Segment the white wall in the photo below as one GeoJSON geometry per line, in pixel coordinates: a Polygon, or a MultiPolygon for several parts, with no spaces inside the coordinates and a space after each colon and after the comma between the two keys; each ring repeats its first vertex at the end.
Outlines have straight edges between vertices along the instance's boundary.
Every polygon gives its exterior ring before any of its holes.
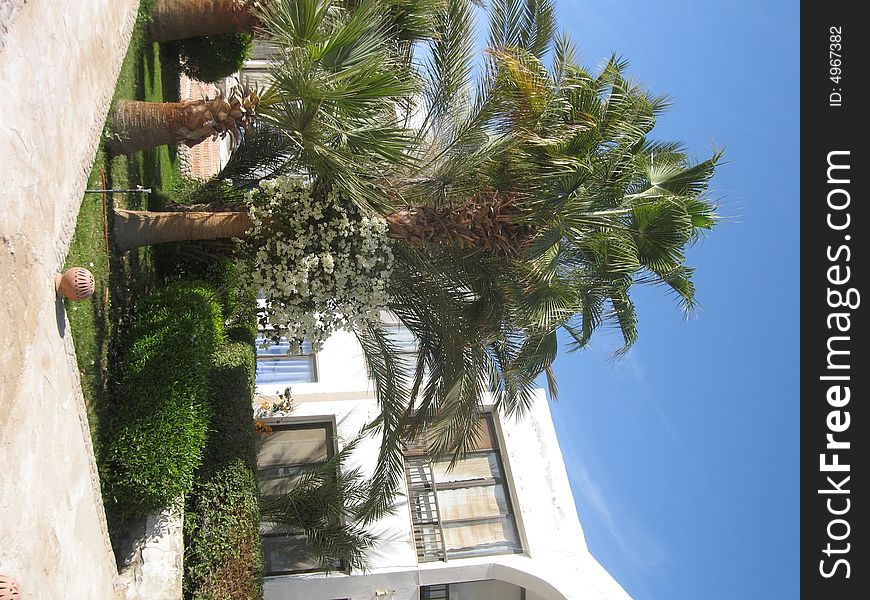
{"type": "MultiPolygon", "coordinates": [[[[372,530],[381,540],[369,554],[370,571],[365,574],[311,574],[270,577],[265,580],[265,600],[350,598],[354,600],[417,600],[419,586],[440,583],[492,580],[503,581],[527,589],[527,600],[620,600],[630,598],[588,552],[544,392],[538,389],[531,410],[520,420],[495,418],[505,469],[524,553],[417,564],[409,507],[403,497],[398,503],[395,512],[374,524],[372,530]]],[[[340,443],[353,437],[379,413],[357,344],[352,335],[343,333],[332,336],[318,356],[319,382],[293,385],[294,412],[282,421],[334,419],[340,443]]],[[[376,465],[379,440],[368,438],[356,451],[348,468],[359,467],[370,474],[376,465]]]]}

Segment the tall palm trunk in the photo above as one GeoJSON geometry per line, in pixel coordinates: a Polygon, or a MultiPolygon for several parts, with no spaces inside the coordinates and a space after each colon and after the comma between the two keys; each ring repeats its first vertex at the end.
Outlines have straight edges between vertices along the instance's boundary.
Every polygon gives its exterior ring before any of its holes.
{"type": "Polygon", "coordinates": [[[151,40],[158,42],[234,32],[251,32],[258,22],[251,12],[256,0],[156,0],[151,12],[152,21],[150,25],[151,40]]]}
{"type": "Polygon", "coordinates": [[[213,212],[191,211],[159,212],[116,210],[114,213],[114,237],[117,250],[123,252],[142,246],[146,246],[160,243],[238,237],[244,237],[245,233],[254,226],[247,212],[213,212]]]}
{"type": "Polygon", "coordinates": [[[156,103],[137,101],[121,101],[112,116],[114,138],[106,145],[111,154],[130,154],[137,151],[150,149],[158,146],[178,143],[185,139],[185,131],[191,131],[187,125],[196,117],[191,113],[196,108],[189,102],[156,103]]]}
{"type": "Polygon", "coordinates": [[[179,102],[155,103],[136,101],[120,101],[112,116],[113,138],[107,145],[109,152],[115,154],[129,154],[137,151],[150,149],[158,146],[183,142],[189,146],[195,145],[212,136],[232,135],[234,144],[240,138],[242,130],[252,122],[259,98],[256,92],[237,85],[226,98],[219,96],[212,99],[207,98],[198,100],[188,99],[179,102]]]}
{"type": "MultiPolygon", "coordinates": [[[[418,247],[445,245],[468,251],[485,250],[513,256],[530,238],[532,231],[530,227],[512,222],[512,203],[489,193],[485,201],[481,198],[456,207],[411,207],[386,214],[388,236],[418,247]]],[[[121,252],[142,246],[160,243],[236,237],[243,237],[253,226],[247,212],[235,211],[220,212],[196,210],[159,212],[115,210],[114,233],[117,249],[121,252]]]]}

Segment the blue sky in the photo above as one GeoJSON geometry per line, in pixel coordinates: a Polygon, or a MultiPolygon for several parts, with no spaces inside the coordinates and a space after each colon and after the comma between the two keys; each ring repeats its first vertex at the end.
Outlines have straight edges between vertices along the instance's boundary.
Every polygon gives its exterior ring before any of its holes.
{"type": "Polygon", "coordinates": [[[799,23],[797,2],[727,2],[607,0],[560,0],[560,25],[574,37],[584,66],[599,65],[613,52],[630,59],[629,73],[655,93],[670,94],[675,104],[654,129],[654,138],[685,140],[693,155],[702,158],[724,146],[727,163],[720,167],[711,187],[730,219],[690,252],[701,308],[689,321],[682,317],[671,298],[661,289],[635,290],[640,320],[640,339],[625,359],[614,364],[608,358],[617,343],[605,335],[596,339],[593,350],[560,356],[555,366],[562,393],[551,407],[587,542],[593,554],[636,600],[786,599],[798,597],[799,287],[799,23]]]}

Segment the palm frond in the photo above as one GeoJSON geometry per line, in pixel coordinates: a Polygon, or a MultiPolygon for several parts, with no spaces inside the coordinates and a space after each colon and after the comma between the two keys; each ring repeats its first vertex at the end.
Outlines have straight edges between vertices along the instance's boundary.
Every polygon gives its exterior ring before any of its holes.
{"type": "Polygon", "coordinates": [[[380,518],[389,512],[404,480],[404,460],[402,450],[406,438],[403,428],[404,415],[409,405],[407,376],[408,366],[403,363],[389,337],[378,324],[372,323],[364,328],[357,328],[354,332],[362,349],[369,376],[375,385],[375,395],[381,409],[380,417],[370,425],[369,431],[380,431],[382,439],[376,468],[370,480],[368,495],[359,508],[359,516],[363,523],[369,523],[380,518]]]}
{"type": "Polygon", "coordinates": [[[550,49],[555,30],[555,6],[551,0],[493,0],[490,4],[490,21],[488,43],[489,47],[495,49],[522,48],[540,58],[550,49]]]}
{"type": "Polygon", "coordinates": [[[419,129],[426,132],[431,126],[445,126],[443,116],[454,112],[457,104],[466,100],[470,93],[470,88],[474,55],[474,12],[468,0],[447,0],[444,10],[437,14],[434,24],[434,34],[429,45],[430,54],[426,64],[427,85],[424,89],[426,96],[425,101],[428,106],[428,111],[419,129]]]}
{"type": "Polygon", "coordinates": [[[356,469],[348,470],[344,468],[348,458],[358,445],[362,436],[358,436],[327,461],[309,467],[290,486],[284,493],[260,497],[260,511],[262,521],[287,531],[304,534],[322,568],[328,571],[336,568],[367,569],[366,550],[374,545],[376,539],[359,521],[359,510],[368,495],[369,486],[360,471],[356,469]]]}

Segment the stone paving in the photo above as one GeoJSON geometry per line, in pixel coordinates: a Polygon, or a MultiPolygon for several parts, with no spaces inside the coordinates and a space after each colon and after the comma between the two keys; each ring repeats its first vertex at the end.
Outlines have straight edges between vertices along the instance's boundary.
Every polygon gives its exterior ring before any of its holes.
{"type": "Polygon", "coordinates": [[[2,1],[5,9],[0,54],[0,183],[0,385],[0,573],[17,578],[24,599],[99,600],[124,597],[108,536],[73,346],[62,303],[55,298],[52,275],[61,268],[73,233],[78,209],[120,67],[134,23],[138,0],[91,0],[61,3],[54,0],[2,1]]]}

